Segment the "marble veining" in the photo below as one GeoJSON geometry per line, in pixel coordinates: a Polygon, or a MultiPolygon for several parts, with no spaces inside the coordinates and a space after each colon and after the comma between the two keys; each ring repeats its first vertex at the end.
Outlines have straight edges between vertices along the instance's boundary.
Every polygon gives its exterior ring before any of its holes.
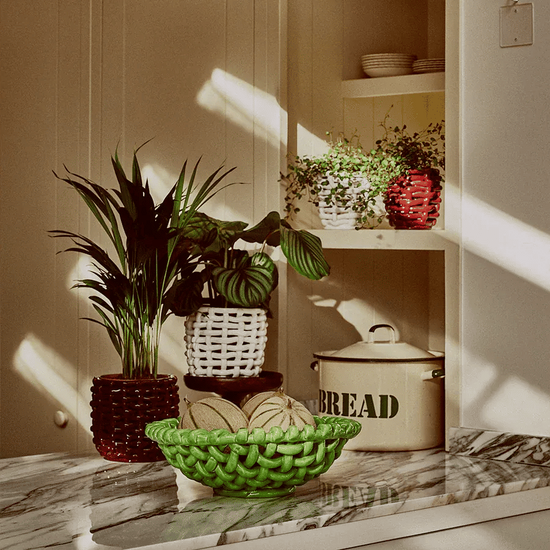
{"type": "Polygon", "coordinates": [[[462,428],[451,428],[449,432],[449,450],[452,454],[487,459],[543,466],[550,466],[550,437],[517,434],[460,427],[462,428]]]}
{"type": "Polygon", "coordinates": [[[109,462],[97,456],[72,456],[68,454],[52,454],[0,460],[0,549],[29,550],[37,548],[113,549],[132,548],[181,540],[181,548],[196,549],[355,521],[550,486],[550,468],[505,461],[482,460],[473,457],[449,455],[439,448],[425,451],[376,453],[345,451],[326,474],[298,488],[294,495],[272,499],[242,499],[213,496],[212,490],[186,478],[165,462],[149,464],[124,464],[109,462]]]}

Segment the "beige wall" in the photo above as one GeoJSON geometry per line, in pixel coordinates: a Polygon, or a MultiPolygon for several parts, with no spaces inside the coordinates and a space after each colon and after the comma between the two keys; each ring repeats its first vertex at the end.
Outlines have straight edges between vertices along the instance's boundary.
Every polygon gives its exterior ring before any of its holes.
{"type": "MultiPolygon", "coordinates": [[[[110,158],[117,145],[123,162],[128,161],[134,148],[153,137],[139,155],[153,186],[163,192],[173,184],[186,157],[193,164],[202,155],[203,175],[223,164],[238,167],[233,179],[248,183],[222,193],[208,208],[216,215],[253,222],[279,205],[279,176],[285,113],[278,105],[285,101],[280,72],[284,69],[284,33],[280,34],[280,3],[272,0],[148,1],[0,0],[0,158],[1,284],[0,457],[53,451],[89,449],[89,389],[93,375],[119,371],[118,359],[101,328],[78,319],[91,313],[85,296],[70,288],[77,257],[55,253],[64,245],[47,237],[47,230],[61,228],[100,234],[73,193],[54,179],[52,169],[62,172],[64,163],[72,170],[114,186],[110,158]],[[69,413],[69,424],[63,431],[54,425],[53,416],[58,409],[69,413]]],[[[161,344],[162,370],[181,375],[186,369],[182,354],[182,320],[170,319],[161,344]]],[[[276,363],[276,325],[271,330],[270,364],[276,363]]]]}
{"type": "Polygon", "coordinates": [[[463,198],[462,237],[464,250],[463,273],[463,425],[550,436],[550,341],[548,334],[550,319],[550,197],[548,182],[550,178],[550,115],[549,104],[550,66],[550,8],[546,2],[534,1],[535,42],[530,46],[501,48],[499,44],[499,9],[504,3],[493,0],[486,2],[466,1],[462,3],[463,56],[462,61],[462,148],[463,198]]]}
{"type": "MultiPolygon", "coordinates": [[[[284,169],[287,135],[289,151],[314,152],[327,131],[359,130],[365,144],[374,138],[378,121],[390,101],[397,104],[397,123],[419,124],[442,115],[444,97],[439,95],[343,101],[340,92],[341,79],[359,77],[357,57],[381,44],[409,45],[420,55],[440,56],[444,45],[441,25],[443,0],[387,1],[382,12],[377,0],[215,0],[158,1],[0,0],[0,326],[0,456],[89,448],[89,388],[93,375],[118,370],[117,359],[101,329],[78,319],[91,313],[85,297],[69,288],[74,277],[75,257],[55,254],[62,244],[47,238],[47,230],[60,227],[98,233],[74,195],[50,174],[66,164],[73,170],[106,182],[112,177],[108,158],[118,144],[122,159],[128,161],[134,147],[153,137],[140,157],[156,187],[171,184],[186,157],[193,163],[202,154],[204,173],[223,163],[239,166],[235,178],[252,183],[221,195],[209,208],[217,215],[255,221],[280,203],[279,170],[284,169]],[[53,425],[53,413],[66,410],[70,419],[64,431],[53,425]]],[[[548,318],[548,172],[547,99],[549,38],[547,5],[536,3],[536,43],[528,48],[498,48],[498,2],[492,0],[481,8],[478,2],[462,2],[461,165],[463,183],[463,315],[462,425],[549,435],[548,318]]],[[[405,339],[423,347],[443,342],[444,262],[437,251],[329,250],[334,271],[330,281],[312,284],[291,275],[281,282],[283,307],[279,313],[284,337],[277,341],[277,325],[271,325],[268,366],[285,372],[288,392],[300,398],[316,397],[318,377],[308,368],[314,351],[353,343],[373,322],[392,321],[405,339]]],[[[181,320],[172,319],[162,340],[163,370],[183,374],[181,320]]],[[[317,215],[307,211],[300,224],[318,228],[317,215]]],[[[457,13],[457,2],[447,0],[453,15],[457,13]]],[[[451,160],[460,154],[455,150],[447,152],[451,160]]]]}

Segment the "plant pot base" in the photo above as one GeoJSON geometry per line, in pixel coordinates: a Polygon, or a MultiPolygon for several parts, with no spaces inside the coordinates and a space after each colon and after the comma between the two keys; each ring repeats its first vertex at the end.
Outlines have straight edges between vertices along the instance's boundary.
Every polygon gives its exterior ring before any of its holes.
{"type": "Polygon", "coordinates": [[[247,377],[255,377],[259,375],[264,361],[267,338],[267,312],[260,308],[241,308],[201,307],[198,311],[186,318],[185,327],[186,356],[190,374],[200,377],[232,377],[241,380],[247,377]]]}
{"type": "Polygon", "coordinates": [[[422,171],[410,170],[408,174],[397,179],[389,186],[385,199],[386,210],[388,214],[388,220],[393,229],[407,229],[422,230],[431,229],[437,221],[441,200],[440,194],[442,188],[440,184],[441,176],[437,170],[432,169],[422,171]]]}
{"type": "Polygon", "coordinates": [[[283,382],[283,374],[271,371],[262,371],[258,376],[254,377],[232,378],[211,377],[184,375],[184,383],[190,389],[198,391],[214,392],[215,393],[239,406],[244,397],[249,394],[279,389],[283,382]]]}
{"type": "Polygon", "coordinates": [[[159,375],[155,378],[125,379],[120,375],[113,374],[93,378],[91,407],[93,443],[101,456],[107,460],[117,462],[152,462],[166,460],[157,443],[149,439],[144,432],[146,425],[154,421],[179,416],[179,400],[177,378],[171,375],[159,375]]]}
{"type": "Polygon", "coordinates": [[[368,193],[369,185],[367,178],[357,175],[344,179],[328,175],[318,177],[318,182],[321,189],[319,192],[319,214],[322,224],[325,229],[339,229],[344,230],[355,229],[361,227],[361,213],[357,211],[357,205],[361,200],[363,195],[368,193]],[[338,189],[337,196],[332,195],[338,189]]]}

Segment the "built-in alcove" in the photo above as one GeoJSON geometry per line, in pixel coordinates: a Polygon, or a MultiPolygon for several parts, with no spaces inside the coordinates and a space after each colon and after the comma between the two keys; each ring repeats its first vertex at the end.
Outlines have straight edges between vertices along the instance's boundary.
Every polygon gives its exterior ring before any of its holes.
{"type": "Polygon", "coordinates": [[[414,250],[372,250],[328,249],[326,255],[332,270],[330,276],[323,281],[311,282],[289,271],[288,276],[287,296],[289,311],[285,329],[288,349],[285,387],[300,400],[317,398],[318,374],[309,368],[314,352],[337,350],[367,338],[369,328],[376,323],[387,323],[395,328],[400,339],[424,349],[445,350],[444,251],[414,250]]]}
{"type": "Polygon", "coordinates": [[[370,149],[384,132],[380,125],[389,111],[388,126],[405,126],[412,132],[425,128],[429,123],[446,120],[446,177],[439,220],[431,231],[394,231],[387,223],[374,230],[347,231],[323,230],[316,209],[303,200],[297,222],[303,227],[313,229],[322,240],[333,269],[331,276],[318,284],[304,281],[290,271],[283,287],[279,328],[279,368],[285,375],[287,387],[301,399],[316,398],[319,377],[309,369],[313,352],[344,347],[363,338],[372,324],[383,322],[394,324],[402,340],[424,348],[444,351],[446,355],[446,426],[459,425],[460,344],[459,340],[460,264],[458,237],[459,202],[457,116],[457,58],[456,13],[446,13],[450,5],[443,0],[421,0],[414,2],[399,0],[312,0],[289,4],[288,80],[289,152],[314,156],[323,150],[322,142],[327,132],[359,135],[363,148],[370,149]],[[414,53],[419,59],[446,57],[446,73],[368,79],[361,69],[361,55],[385,52],[414,53]]]}
{"type": "Polygon", "coordinates": [[[342,78],[346,80],[361,78],[365,76],[362,72],[360,60],[361,55],[375,53],[411,53],[416,55],[418,59],[441,57],[445,57],[445,0],[417,0],[413,2],[400,0],[342,0],[342,18],[344,30],[343,47],[342,78]]]}

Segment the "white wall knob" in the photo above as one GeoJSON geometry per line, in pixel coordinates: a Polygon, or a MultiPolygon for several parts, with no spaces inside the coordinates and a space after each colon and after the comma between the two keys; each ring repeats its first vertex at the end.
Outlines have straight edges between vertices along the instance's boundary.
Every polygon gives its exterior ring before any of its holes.
{"type": "Polygon", "coordinates": [[[67,426],[69,419],[68,415],[65,412],[61,411],[56,411],[54,414],[54,423],[60,428],[64,428],[67,426]]]}

